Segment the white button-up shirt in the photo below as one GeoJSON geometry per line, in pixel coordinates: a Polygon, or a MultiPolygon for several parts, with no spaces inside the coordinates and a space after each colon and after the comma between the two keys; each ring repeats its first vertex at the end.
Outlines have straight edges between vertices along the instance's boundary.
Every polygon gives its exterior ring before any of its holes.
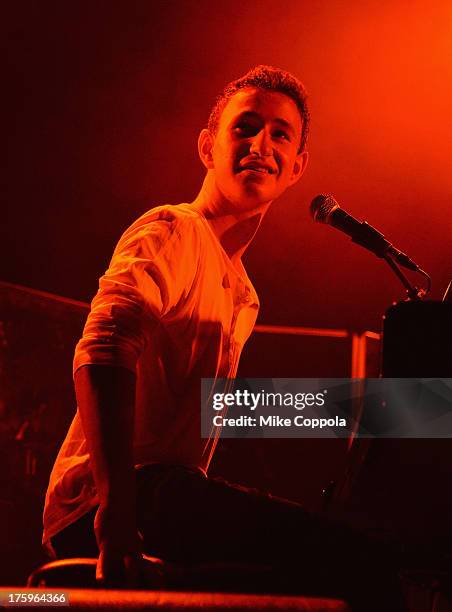
{"type": "MultiPolygon", "coordinates": [[[[202,439],[200,432],[200,378],[233,378],[236,374],[240,353],[254,326],[259,306],[257,295],[244,269],[237,271],[204,217],[187,204],[154,208],[138,219],[121,237],[106,273],[100,279],[99,290],[92,303],[83,335],[76,348],[73,371],[87,364],[122,366],[136,373],[136,391],[134,441],[135,464],[166,463],[196,467],[206,471],[216,445],[218,432],[213,432],[210,440],[202,439]]],[[[44,511],[44,542],[73,522],[99,502],[89,464],[89,457],[80,418],[77,412],[56,460],[50,479],[44,511]]]]}

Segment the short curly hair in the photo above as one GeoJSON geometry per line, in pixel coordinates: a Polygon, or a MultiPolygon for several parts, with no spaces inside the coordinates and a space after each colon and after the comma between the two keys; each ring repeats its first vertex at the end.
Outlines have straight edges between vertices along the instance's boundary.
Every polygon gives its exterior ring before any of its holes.
{"type": "Polygon", "coordinates": [[[307,105],[307,93],[302,83],[298,79],[288,72],[268,65],[259,65],[252,69],[243,76],[227,84],[216,100],[209,117],[207,128],[214,136],[217,132],[221,115],[230,98],[240,90],[249,87],[254,87],[285,94],[295,102],[302,120],[302,131],[299,152],[301,152],[305,149],[309,128],[310,117],[307,105]]]}

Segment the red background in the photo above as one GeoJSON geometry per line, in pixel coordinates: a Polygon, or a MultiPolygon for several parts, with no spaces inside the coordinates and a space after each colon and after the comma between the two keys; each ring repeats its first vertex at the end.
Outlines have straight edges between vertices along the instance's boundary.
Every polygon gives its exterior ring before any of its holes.
{"type": "Polygon", "coordinates": [[[17,2],[6,17],[7,67],[3,82],[11,108],[4,116],[8,138],[8,167],[6,208],[1,231],[0,278],[86,301],[92,297],[118,236],[133,219],[155,204],[193,200],[204,174],[196,152],[197,133],[205,124],[213,100],[221,86],[260,62],[291,70],[303,80],[310,94],[312,129],[309,142],[310,164],[301,182],[274,205],[246,258],[249,271],[262,300],[261,323],[379,329],[381,315],[391,302],[404,296],[403,288],[383,263],[330,228],[313,225],[308,214],[309,201],[318,193],[330,191],[349,212],[372,223],[433,276],[432,298],[439,299],[452,275],[451,213],[452,71],[452,7],[448,1],[345,2],[341,1],[205,0],[154,1],[150,2],[17,2]]]}

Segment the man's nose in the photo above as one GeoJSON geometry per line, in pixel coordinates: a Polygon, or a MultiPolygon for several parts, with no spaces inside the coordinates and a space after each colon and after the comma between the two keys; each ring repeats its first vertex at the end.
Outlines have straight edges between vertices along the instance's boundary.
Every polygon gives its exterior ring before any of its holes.
{"type": "Polygon", "coordinates": [[[250,153],[259,155],[260,156],[268,156],[272,155],[272,149],[271,136],[266,130],[262,129],[253,137],[250,148],[250,153]]]}

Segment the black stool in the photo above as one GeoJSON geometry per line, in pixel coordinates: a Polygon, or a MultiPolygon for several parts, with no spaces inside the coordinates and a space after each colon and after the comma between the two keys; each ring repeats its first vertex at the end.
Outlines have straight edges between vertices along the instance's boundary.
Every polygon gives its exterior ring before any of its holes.
{"type": "MultiPolygon", "coordinates": [[[[300,594],[300,587],[289,580],[283,568],[276,569],[270,565],[243,563],[228,563],[222,562],[185,565],[164,562],[160,559],[143,555],[144,561],[143,583],[139,588],[147,590],[158,590],[181,591],[255,593],[300,594]]],[[[95,581],[97,558],[69,558],[49,562],[33,571],[28,578],[27,587],[100,589],[106,588],[95,581]]]]}

